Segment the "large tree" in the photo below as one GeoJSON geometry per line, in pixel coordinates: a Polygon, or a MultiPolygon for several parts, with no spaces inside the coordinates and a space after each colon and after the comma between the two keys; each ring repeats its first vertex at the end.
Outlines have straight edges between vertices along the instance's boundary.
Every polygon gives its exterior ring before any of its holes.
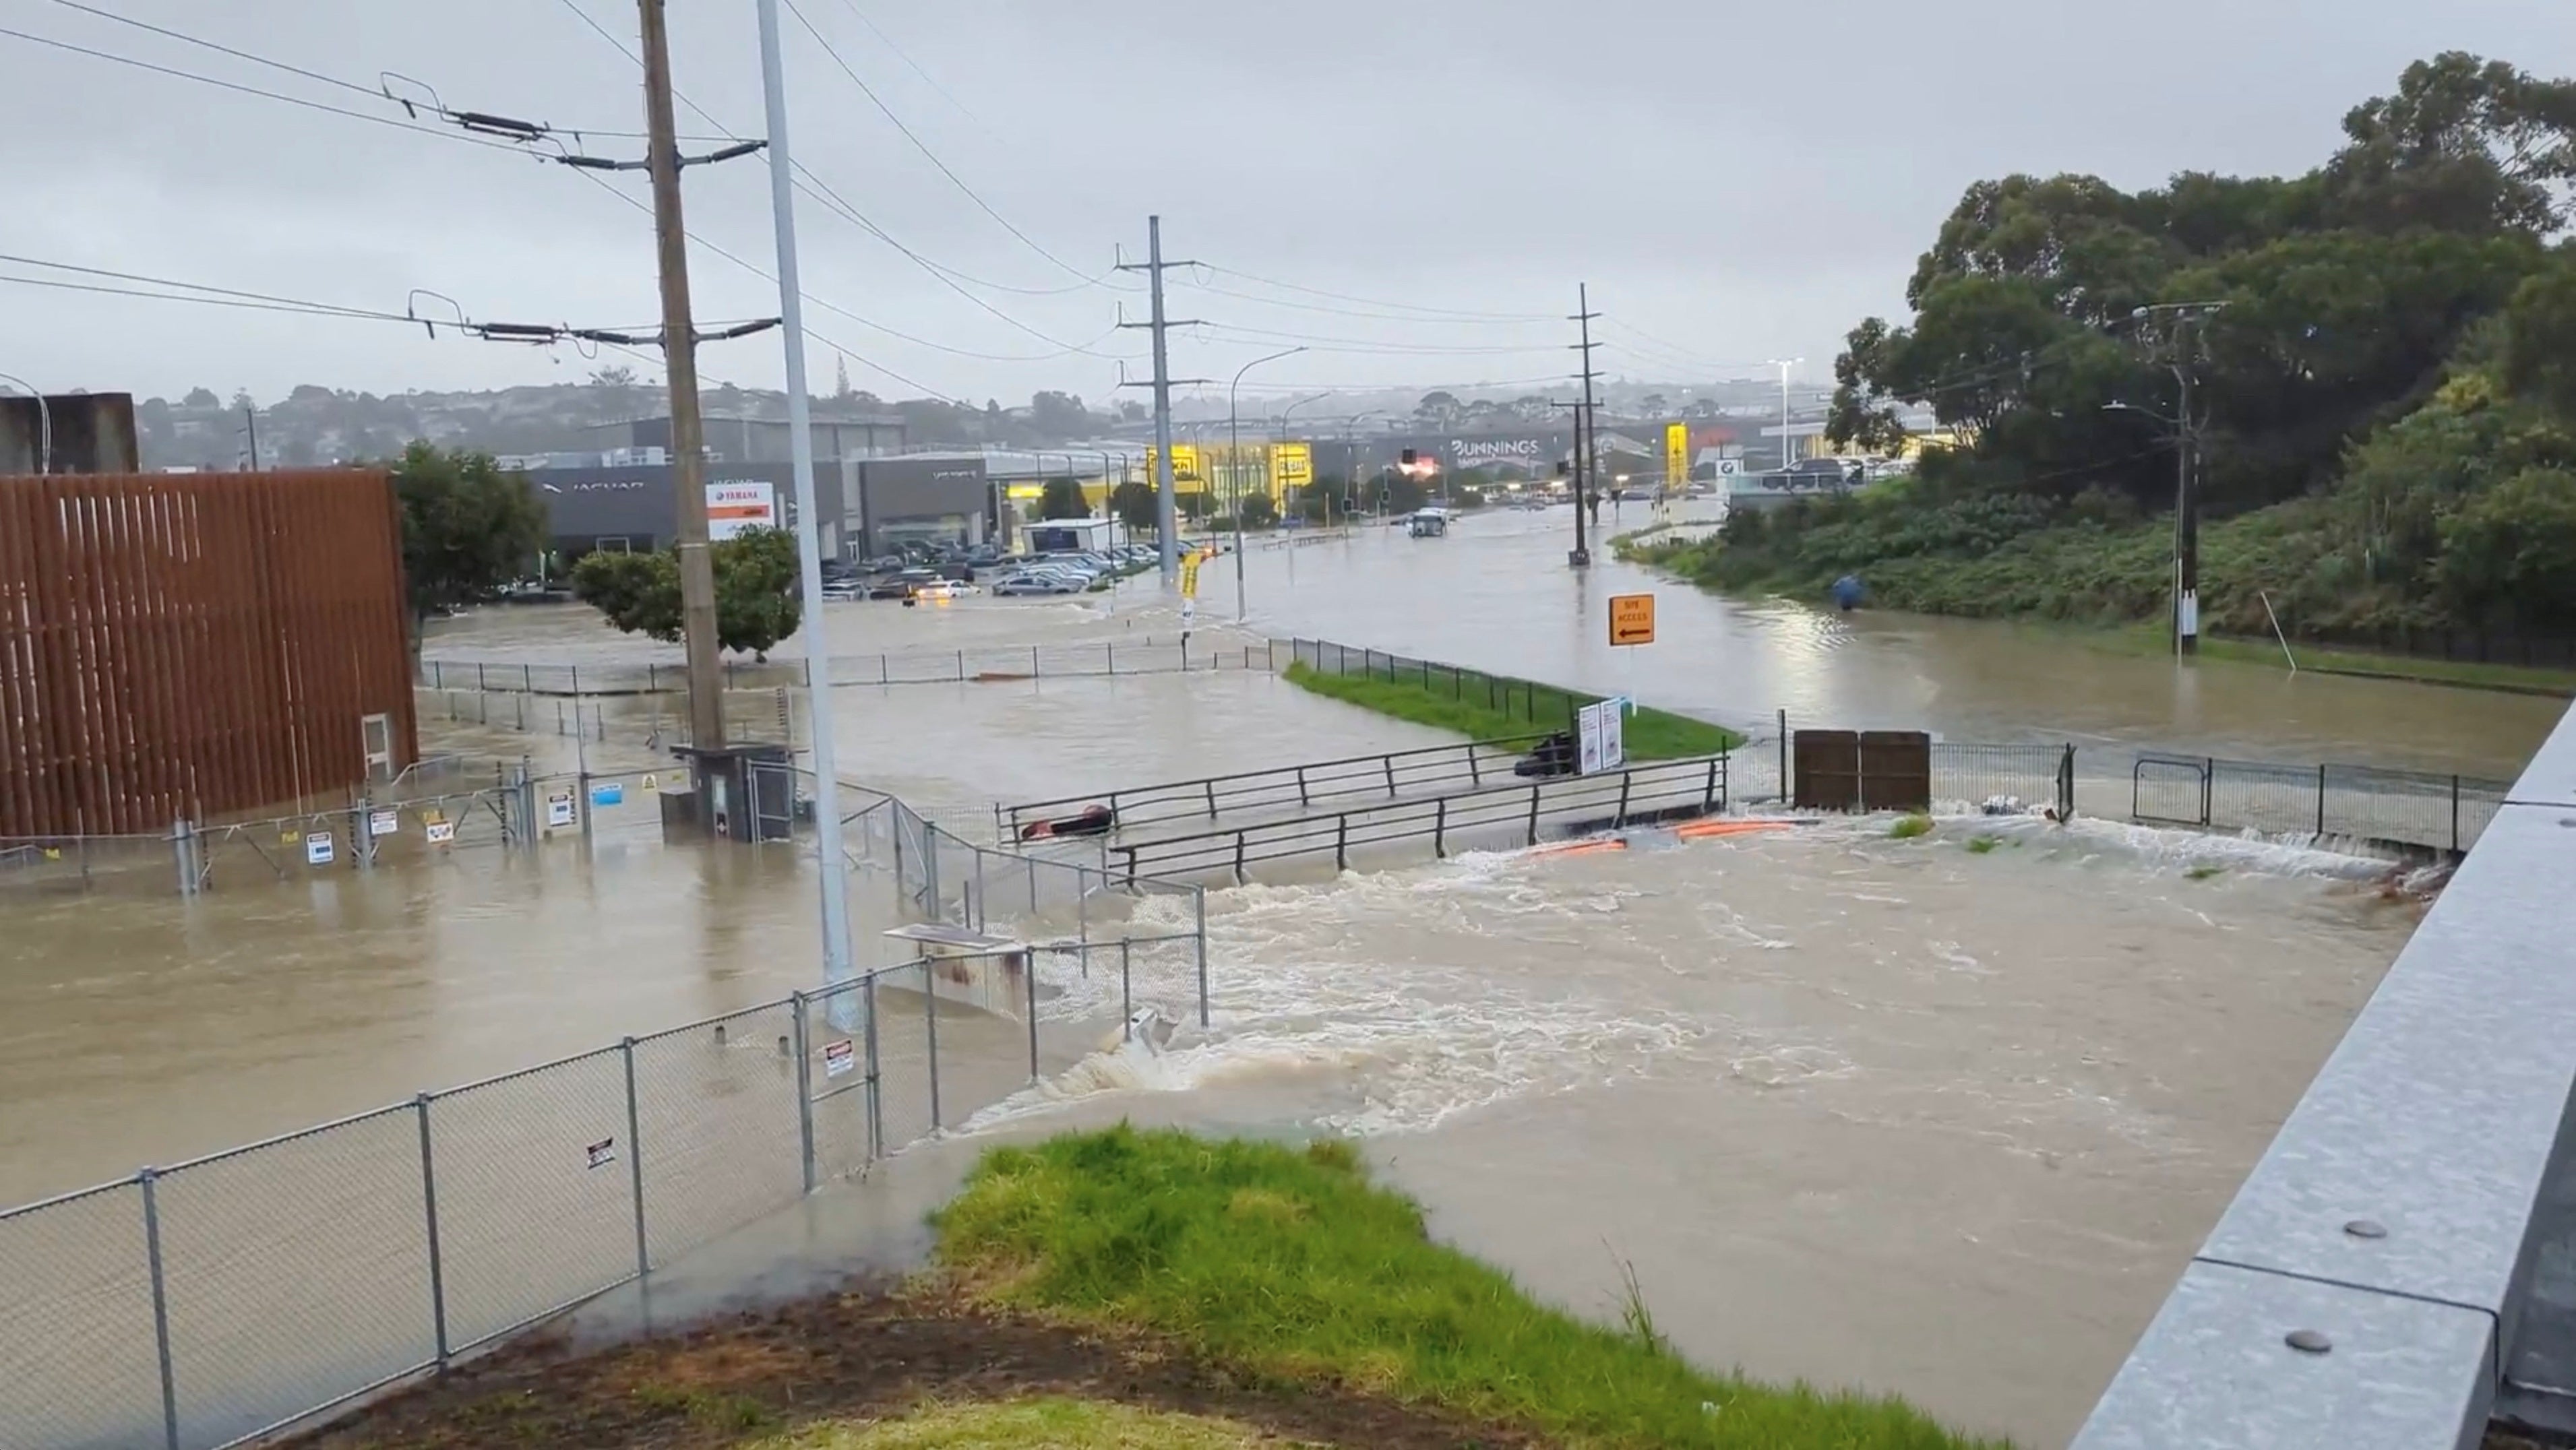
{"type": "Polygon", "coordinates": [[[416,623],[437,611],[479,599],[530,571],[545,543],[547,513],[523,475],[502,469],[489,454],[447,451],[425,442],[413,442],[390,469],[402,519],[403,558],[410,603],[416,623]]]}

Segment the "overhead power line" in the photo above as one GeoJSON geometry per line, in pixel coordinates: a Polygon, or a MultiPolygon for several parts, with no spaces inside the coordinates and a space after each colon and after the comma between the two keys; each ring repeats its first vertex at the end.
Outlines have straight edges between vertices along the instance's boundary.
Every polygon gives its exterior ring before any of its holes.
{"type": "Polygon", "coordinates": [[[358,110],[223,79],[0,26],[0,37],[7,37],[208,86],[433,137],[525,155],[529,154],[522,145],[417,122],[358,110]]]}
{"type": "Polygon", "coordinates": [[[1563,318],[1553,314],[1493,312],[1447,308],[1375,299],[1285,282],[1214,264],[1200,263],[1204,270],[1230,276],[1261,285],[1363,306],[1465,320],[1562,323],[1563,318]]]}
{"type": "Polygon", "coordinates": [[[781,0],[787,10],[826,53],[832,62],[933,166],[984,213],[1031,250],[1074,277],[1082,278],[1087,275],[1037,242],[995,208],[931,149],[842,57],[829,40],[793,0],[781,0]]]}
{"type": "MultiPolygon", "coordinates": [[[[1048,344],[1054,351],[1042,354],[998,354],[960,348],[919,338],[821,301],[810,292],[802,293],[808,300],[887,335],[931,349],[981,360],[1017,362],[1045,361],[1077,353],[1115,360],[1116,355],[1097,353],[1096,348],[1110,333],[1083,343],[1071,343],[1025,323],[967,291],[955,278],[1005,291],[1025,291],[1039,295],[1080,290],[1080,286],[1057,289],[1024,289],[986,282],[944,265],[914,250],[857,209],[801,161],[795,164],[795,188],[843,221],[847,221],[917,264],[943,285],[1002,322],[1048,344]]],[[[560,0],[591,31],[639,66],[640,58],[621,38],[606,28],[576,0],[560,0]]],[[[673,98],[719,132],[740,141],[741,134],[676,88],[673,98]]],[[[738,265],[741,260],[714,248],[738,265]]],[[[691,233],[691,240],[713,247],[691,233]]]]}

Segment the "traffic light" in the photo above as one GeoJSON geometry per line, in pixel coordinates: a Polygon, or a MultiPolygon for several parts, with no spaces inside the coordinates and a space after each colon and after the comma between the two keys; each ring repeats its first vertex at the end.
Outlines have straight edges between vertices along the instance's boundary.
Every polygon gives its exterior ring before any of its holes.
{"type": "Polygon", "coordinates": [[[1416,466],[1418,459],[1417,449],[1412,448],[1406,448],[1401,451],[1400,460],[1402,466],[1409,468],[1416,466]]]}

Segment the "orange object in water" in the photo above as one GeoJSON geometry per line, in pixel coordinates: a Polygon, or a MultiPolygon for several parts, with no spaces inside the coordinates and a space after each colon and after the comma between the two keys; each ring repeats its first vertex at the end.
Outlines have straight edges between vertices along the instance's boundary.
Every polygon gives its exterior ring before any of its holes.
{"type": "Polygon", "coordinates": [[[1687,823],[1676,828],[1675,833],[1680,839],[1686,840],[1754,834],[1790,828],[1802,823],[1794,820],[1706,820],[1687,823]]]}
{"type": "Polygon", "coordinates": [[[1627,842],[1621,838],[1584,840],[1549,846],[1530,848],[1524,855],[1542,857],[1575,856],[1627,850],[1627,842]]]}

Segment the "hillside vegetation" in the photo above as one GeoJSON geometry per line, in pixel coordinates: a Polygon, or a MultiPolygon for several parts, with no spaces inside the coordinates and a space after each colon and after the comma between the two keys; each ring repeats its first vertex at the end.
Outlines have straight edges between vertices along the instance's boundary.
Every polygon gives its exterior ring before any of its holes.
{"type": "Polygon", "coordinates": [[[2204,621],[2213,630],[2268,634],[2264,595],[2293,636],[2385,643],[2446,631],[2556,637],[2576,636],[2576,251],[2564,238],[2576,168],[2576,81],[2536,79],[2506,64],[2452,53],[2409,67],[2395,90],[2348,113],[2345,145],[2316,170],[2292,179],[2183,173],[2163,188],[2127,194],[2092,176],[2012,177],[1971,186],[1908,285],[1910,324],[1865,319],[1839,359],[1830,437],[1845,448],[1892,447],[1899,404],[1929,409],[1959,442],[1925,454],[1914,477],[1838,499],[1737,516],[1713,542],[1634,551],[1709,586],[1814,595],[1843,573],[1861,576],[1875,604],[1936,612],[2109,621],[2161,618],[2169,606],[2180,372],[2192,375],[2191,419],[2200,436],[2204,621]],[[2154,308],[2219,303],[2193,323],[2154,308]]]}

